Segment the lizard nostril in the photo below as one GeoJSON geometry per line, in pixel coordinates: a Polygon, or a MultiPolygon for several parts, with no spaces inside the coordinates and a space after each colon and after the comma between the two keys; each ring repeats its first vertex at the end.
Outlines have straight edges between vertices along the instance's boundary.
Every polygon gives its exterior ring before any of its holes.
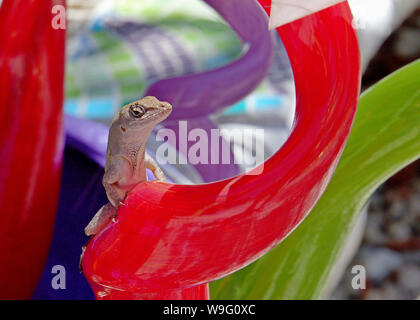
{"type": "Polygon", "coordinates": [[[162,104],[161,107],[166,110],[168,110],[172,109],[172,106],[169,104],[162,104]]]}
{"type": "Polygon", "coordinates": [[[121,130],[124,132],[126,132],[126,129],[122,126],[121,125],[121,130]]]}

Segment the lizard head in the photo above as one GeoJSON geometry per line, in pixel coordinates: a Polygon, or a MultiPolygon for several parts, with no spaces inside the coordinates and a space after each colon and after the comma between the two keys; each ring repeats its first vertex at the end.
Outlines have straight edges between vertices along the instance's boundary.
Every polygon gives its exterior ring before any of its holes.
{"type": "Polygon", "coordinates": [[[147,96],[140,100],[131,103],[127,105],[122,108],[119,114],[119,119],[122,125],[122,128],[128,128],[132,127],[139,128],[148,128],[152,129],[155,125],[166,119],[172,111],[172,106],[167,102],[163,102],[152,96],[147,96]]]}

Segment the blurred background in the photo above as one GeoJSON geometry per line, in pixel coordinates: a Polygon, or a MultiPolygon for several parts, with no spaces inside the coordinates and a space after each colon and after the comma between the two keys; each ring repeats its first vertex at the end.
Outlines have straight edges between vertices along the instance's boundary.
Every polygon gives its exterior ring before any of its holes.
{"type": "MultiPolygon", "coordinates": [[[[246,49],[234,31],[204,1],[196,0],[67,0],[68,8],[65,112],[67,116],[88,119],[107,126],[116,112],[127,103],[140,98],[151,84],[159,80],[194,73],[204,72],[226,65],[241,56],[246,49]]],[[[331,279],[325,299],[420,299],[420,162],[417,161],[393,177],[375,193],[351,236],[331,279]],[[352,290],[350,267],[359,263],[367,268],[367,290],[352,290]]],[[[359,35],[363,69],[363,90],[397,69],[420,57],[420,0],[350,0],[354,18],[354,25],[359,35]]],[[[210,117],[217,128],[264,128],[265,159],[269,157],[286,141],[292,127],[295,107],[295,95],[293,77],[286,51],[278,35],[273,30],[274,56],[269,71],[257,88],[242,100],[210,117]]],[[[50,269],[58,255],[62,261],[68,258],[67,249],[53,239],[53,246],[43,277],[34,297],[41,299],[54,298],[56,293],[46,291],[50,283],[50,269]]],[[[190,165],[167,165],[163,168],[170,181],[178,183],[193,184],[209,181],[190,165]]],[[[93,298],[82,275],[74,274],[82,285],[61,298],[93,298]]],[[[158,145],[152,134],[146,147],[153,156],[158,145]]],[[[240,146],[233,146],[234,157],[237,153],[240,146]]],[[[237,173],[245,169],[238,164],[237,173]]],[[[81,230],[79,224],[70,226],[81,230]]],[[[72,258],[79,253],[71,252],[72,258]]],[[[247,152],[252,157],[253,149],[247,152]]],[[[59,216],[56,228],[61,222],[59,216]]],[[[97,141],[101,145],[107,141],[97,141]]]]}
{"type": "MultiPolygon", "coordinates": [[[[145,89],[148,84],[158,79],[207,70],[226,64],[240,55],[242,46],[235,33],[228,28],[219,17],[202,2],[193,0],[163,1],[87,1],[69,0],[69,45],[67,72],[66,110],[68,114],[93,118],[106,123],[119,106],[137,97],[139,88],[145,89]],[[147,54],[147,47],[156,45],[171,50],[164,50],[164,56],[154,57],[147,54]],[[104,69],[89,70],[90,59],[103,60],[104,69]],[[110,71],[106,79],[97,73],[106,70],[110,71]],[[154,65],[165,65],[167,68],[153,69],[154,65]],[[182,66],[181,58],[186,60],[182,66]]],[[[420,299],[420,162],[417,161],[393,177],[375,193],[352,238],[337,271],[337,279],[333,280],[327,298],[338,299],[420,299]],[[360,264],[367,268],[367,289],[362,291],[351,289],[351,265],[360,264]]],[[[358,30],[363,62],[363,90],[399,68],[420,57],[420,0],[354,0],[350,2],[355,18],[354,25],[358,30]]],[[[219,126],[228,128],[246,124],[265,128],[269,135],[265,142],[272,155],[288,137],[294,114],[294,96],[293,79],[280,38],[277,42],[276,56],[268,78],[251,94],[242,101],[214,117],[219,126]]],[[[174,180],[199,184],[199,178],[172,176],[174,180]]]]}
{"type": "MultiPolygon", "coordinates": [[[[84,117],[107,123],[120,106],[135,99],[144,92],[149,84],[159,79],[208,70],[227,64],[241,54],[243,47],[237,36],[212,9],[199,0],[156,0],[152,1],[114,0],[69,0],[68,51],[65,110],[67,114],[84,117]],[[154,54],[156,47],[162,51],[158,55],[154,54]]],[[[337,280],[332,280],[329,298],[340,299],[414,299],[420,297],[420,166],[418,161],[392,178],[375,193],[366,212],[360,220],[356,234],[350,241],[343,264],[338,266],[337,280]],[[357,264],[366,265],[368,281],[367,290],[360,291],[351,289],[351,271],[344,269],[346,263],[350,266],[357,264]],[[361,247],[355,250],[361,240],[361,247]]],[[[355,17],[354,25],[358,30],[363,62],[363,89],[367,88],[390,73],[420,57],[420,0],[354,0],[350,2],[355,17]]],[[[214,121],[222,128],[249,126],[263,127],[268,135],[265,140],[267,157],[277,150],[287,138],[292,124],[294,113],[294,89],[293,78],[281,40],[276,37],[276,54],[269,75],[257,89],[243,100],[214,116],[214,121]]],[[[191,168],[170,176],[175,181],[186,183],[202,183],[199,176],[184,176],[191,168]]]]}
{"type": "MultiPolygon", "coordinates": [[[[373,196],[367,211],[367,217],[361,245],[349,266],[358,264],[366,266],[367,272],[367,289],[363,291],[351,289],[351,275],[350,266],[344,273],[344,277],[332,295],[335,299],[420,299],[420,161],[418,160],[389,179],[373,196]]],[[[395,7],[399,7],[403,10],[409,8],[401,22],[393,25],[392,32],[384,34],[383,43],[366,63],[367,67],[363,77],[363,89],[367,88],[387,75],[401,67],[415,60],[420,58],[420,6],[418,1],[400,0],[393,3],[395,7]]],[[[386,30],[386,23],[377,27],[386,30]]],[[[390,10],[390,16],[394,15],[396,11],[390,10]]],[[[372,12],[372,18],[379,12],[372,12]]],[[[381,1],[385,4],[393,1],[381,1]]]]}
{"type": "MultiPolygon", "coordinates": [[[[135,99],[144,92],[149,84],[159,79],[208,70],[225,65],[239,56],[243,51],[243,46],[237,36],[218,15],[203,2],[196,0],[160,0],[146,1],[124,0],[69,0],[68,51],[65,110],[67,114],[93,119],[107,124],[114,113],[124,104],[135,99]]],[[[367,209],[360,219],[331,281],[326,298],[341,299],[420,299],[420,162],[417,161],[393,177],[375,193],[367,209]],[[352,290],[350,267],[356,264],[364,265],[367,270],[367,290],[352,290]]],[[[399,68],[420,57],[420,0],[350,0],[350,4],[355,17],[354,26],[358,30],[363,63],[363,90],[399,68]]],[[[276,151],[287,139],[293,120],[295,103],[293,78],[286,53],[279,38],[274,34],[276,46],[275,56],[269,73],[261,85],[243,100],[212,117],[219,128],[246,127],[263,127],[266,133],[265,146],[267,151],[266,158],[276,151]]],[[[186,175],[192,168],[178,171],[166,170],[171,179],[180,183],[201,183],[200,175],[186,175]]],[[[154,146],[149,144],[149,149],[153,150],[154,146]]]]}

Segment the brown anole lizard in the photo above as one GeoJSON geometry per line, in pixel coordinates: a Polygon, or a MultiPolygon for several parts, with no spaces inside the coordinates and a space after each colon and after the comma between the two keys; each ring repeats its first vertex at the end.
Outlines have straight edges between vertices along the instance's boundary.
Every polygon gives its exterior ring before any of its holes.
{"type": "Polygon", "coordinates": [[[100,209],[85,229],[85,234],[89,236],[99,233],[115,216],[117,209],[125,198],[128,192],[134,188],[137,184],[147,180],[146,172],[146,168],[151,170],[158,181],[166,181],[165,175],[152,158],[145,152],[146,148],[146,142],[155,125],[159,123],[168,117],[172,110],[172,106],[167,102],[162,102],[151,96],[147,96],[140,100],[130,103],[122,108],[112,121],[109,133],[106,158],[105,173],[102,181],[108,198],[109,202],[100,209]]]}

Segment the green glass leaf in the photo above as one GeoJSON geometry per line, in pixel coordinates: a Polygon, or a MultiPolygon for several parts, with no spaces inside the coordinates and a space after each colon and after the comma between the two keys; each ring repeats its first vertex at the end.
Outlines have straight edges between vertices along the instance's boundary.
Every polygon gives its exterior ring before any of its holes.
{"type": "Polygon", "coordinates": [[[365,92],[361,98],[354,125],[344,152],[334,176],[323,195],[309,215],[289,237],[263,257],[240,271],[211,284],[211,299],[313,299],[320,298],[331,270],[361,210],[377,187],[402,168],[420,157],[420,59],[387,77],[365,92]]]}

